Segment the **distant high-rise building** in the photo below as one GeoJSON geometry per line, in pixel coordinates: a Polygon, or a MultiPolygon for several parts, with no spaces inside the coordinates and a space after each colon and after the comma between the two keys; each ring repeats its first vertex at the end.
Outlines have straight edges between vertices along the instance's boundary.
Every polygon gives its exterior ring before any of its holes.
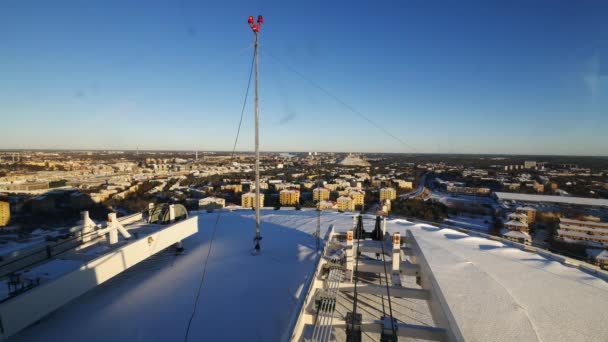
{"type": "Polygon", "coordinates": [[[289,190],[285,189],[287,190],[281,190],[280,193],[280,204],[283,206],[291,206],[299,204],[300,192],[297,190],[292,190],[294,189],[289,190]]]}
{"type": "Polygon", "coordinates": [[[10,205],[9,203],[4,201],[0,201],[0,227],[7,226],[10,220],[10,205]]]}
{"type": "Polygon", "coordinates": [[[386,187],[380,189],[380,201],[388,200],[392,200],[396,199],[396,190],[392,188],[386,187]]]}
{"type": "Polygon", "coordinates": [[[348,196],[352,198],[355,206],[364,204],[365,192],[361,190],[354,189],[350,189],[348,193],[348,196]]]}
{"type": "MultiPolygon", "coordinates": [[[[250,192],[242,195],[241,200],[241,206],[244,208],[255,208],[256,204],[255,196],[255,192],[250,192]]],[[[264,194],[260,192],[260,207],[264,207],[264,194]]]]}
{"type": "Polygon", "coordinates": [[[337,199],[337,206],[338,210],[343,211],[354,211],[355,209],[355,205],[354,200],[350,197],[346,196],[342,196],[337,199]]]}
{"type": "Polygon", "coordinates": [[[313,200],[315,201],[319,201],[328,200],[330,196],[330,192],[328,189],[324,188],[315,188],[313,191],[313,200]]]}

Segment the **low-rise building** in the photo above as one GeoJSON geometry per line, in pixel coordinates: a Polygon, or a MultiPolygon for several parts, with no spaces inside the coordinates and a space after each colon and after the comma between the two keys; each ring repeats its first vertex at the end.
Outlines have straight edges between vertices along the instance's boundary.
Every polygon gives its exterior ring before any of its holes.
{"type": "Polygon", "coordinates": [[[242,185],[240,184],[228,184],[226,185],[222,185],[221,188],[222,191],[232,191],[235,193],[242,193],[242,185]]]}
{"type": "Polygon", "coordinates": [[[300,190],[286,189],[280,191],[280,195],[279,198],[281,206],[292,206],[297,205],[299,204],[300,194],[300,190]]]}
{"type": "Polygon", "coordinates": [[[504,229],[501,231],[501,235],[505,238],[512,241],[520,243],[529,244],[530,244],[532,240],[530,235],[526,232],[522,231],[504,229]]]}
{"type": "Polygon", "coordinates": [[[288,183],[279,183],[274,185],[275,189],[278,191],[293,189],[295,189],[299,190],[300,188],[300,184],[288,183]]]}
{"type": "Polygon", "coordinates": [[[504,226],[505,228],[511,231],[514,231],[529,232],[529,229],[528,224],[526,224],[517,220],[510,220],[506,222],[505,221],[504,226]]]}
{"type": "Polygon", "coordinates": [[[536,209],[532,207],[526,206],[523,206],[516,208],[516,213],[523,214],[527,215],[527,224],[531,225],[535,223],[536,215],[536,209]]]}
{"type": "MultiPolygon", "coordinates": [[[[256,196],[255,192],[248,192],[250,193],[246,193],[241,196],[241,206],[244,208],[255,208],[256,206],[256,196]]],[[[264,207],[264,194],[260,192],[260,207],[264,207]]]]}
{"type": "Polygon", "coordinates": [[[392,200],[396,199],[397,194],[395,189],[394,188],[386,187],[380,189],[380,201],[388,200],[392,200]]]}
{"type": "Polygon", "coordinates": [[[467,194],[480,195],[488,195],[492,192],[489,188],[483,187],[473,187],[457,186],[453,186],[449,185],[447,186],[447,190],[448,192],[457,193],[467,194]]]}
{"type": "Polygon", "coordinates": [[[394,183],[398,185],[399,188],[404,189],[412,189],[413,187],[413,183],[410,181],[400,180],[396,179],[398,180],[393,180],[394,183]]]}
{"type": "Polygon", "coordinates": [[[590,245],[595,245],[608,246],[608,223],[602,222],[585,221],[563,218],[560,219],[559,228],[556,232],[558,238],[568,242],[575,242],[584,243],[590,245]]]}
{"type": "Polygon", "coordinates": [[[209,197],[207,197],[199,200],[198,203],[199,208],[212,209],[224,208],[225,206],[225,200],[226,199],[213,196],[209,197]]]}
{"type": "Polygon", "coordinates": [[[587,248],[586,253],[592,260],[595,264],[603,269],[608,269],[608,250],[604,249],[588,249],[587,248]]]}
{"type": "Polygon", "coordinates": [[[323,200],[319,202],[317,207],[321,210],[332,209],[337,209],[337,202],[333,201],[323,200]]]}

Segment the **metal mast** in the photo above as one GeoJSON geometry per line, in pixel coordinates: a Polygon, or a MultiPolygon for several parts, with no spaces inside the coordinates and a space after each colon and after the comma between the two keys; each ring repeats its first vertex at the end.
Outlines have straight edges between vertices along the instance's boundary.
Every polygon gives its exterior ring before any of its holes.
{"type": "Polygon", "coordinates": [[[258,71],[258,41],[259,31],[263,23],[263,18],[260,14],[257,18],[257,22],[255,25],[253,16],[249,16],[248,22],[255,36],[254,45],[255,75],[255,202],[256,224],[256,234],[254,240],[255,245],[254,248],[256,252],[260,252],[261,248],[260,243],[261,238],[260,231],[260,177],[259,168],[260,164],[259,153],[259,113],[258,84],[258,80],[259,76],[258,71]]]}

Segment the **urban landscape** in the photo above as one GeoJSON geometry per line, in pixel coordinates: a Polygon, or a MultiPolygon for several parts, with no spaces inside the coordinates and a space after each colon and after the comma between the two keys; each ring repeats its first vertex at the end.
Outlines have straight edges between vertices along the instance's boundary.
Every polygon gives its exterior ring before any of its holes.
{"type": "Polygon", "coordinates": [[[8,0],[0,3],[0,342],[203,341],[358,342],[436,341],[447,342],[608,342],[608,45],[608,3],[537,1],[273,1],[79,1],[33,2],[8,0]]]}
{"type": "MultiPolygon", "coordinates": [[[[302,152],[298,153],[264,153],[261,158],[260,206],[272,210],[309,208],[322,211],[359,212],[395,217],[412,218],[440,226],[480,232],[541,248],[608,268],[608,175],[608,158],[548,157],[528,161],[525,156],[510,156],[358,154],[302,152]]],[[[149,203],[181,204],[191,211],[235,210],[255,208],[254,160],[252,154],[210,152],[93,151],[0,151],[0,195],[3,254],[35,241],[56,240],[65,235],[66,229],[79,223],[81,211],[89,211],[94,219],[103,219],[112,211],[124,216],[148,210],[149,203]]]]}

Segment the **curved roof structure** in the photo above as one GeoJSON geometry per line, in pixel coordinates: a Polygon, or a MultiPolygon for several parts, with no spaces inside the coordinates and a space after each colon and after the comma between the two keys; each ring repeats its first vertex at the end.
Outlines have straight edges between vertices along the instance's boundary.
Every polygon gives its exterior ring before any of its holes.
{"type": "MultiPolygon", "coordinates": [[[[167,253],[152,258],[88,293],[13,337],[11,341],[42,341],[50,340],[73,341],[163,341],[184,340],[188,322],[193,317],[188,341],[210,340],[243,340],[252,338],[267,341],[288,340],[290,323],[297,315],[316,263],[315,240],[312,234],[316,229],[316,211],[265,211],[262,218],[263,253],[253,258],[250,253],[255,224],[251,210],[242,211],[199,214],[199,233],[183,241],[186,253],[179,256],[167,253]],[[194,316],[193,311],[204,268],[206,273],[194,316]]],[[[470,236],[454,230],[437,228],[404,220],[388,220],[387,231],[412,232],[421,248],[465,340],[473,341],[598,341],[608,336],[608,283],[579,269],[488,239],[470,236]]],[[[322,235],[332,223],[338,232],[352,229],[352,215],[329,212],[322,212],[322,235]]],[[[366,223],[366,231],[374,226],[366,223]]]]}

